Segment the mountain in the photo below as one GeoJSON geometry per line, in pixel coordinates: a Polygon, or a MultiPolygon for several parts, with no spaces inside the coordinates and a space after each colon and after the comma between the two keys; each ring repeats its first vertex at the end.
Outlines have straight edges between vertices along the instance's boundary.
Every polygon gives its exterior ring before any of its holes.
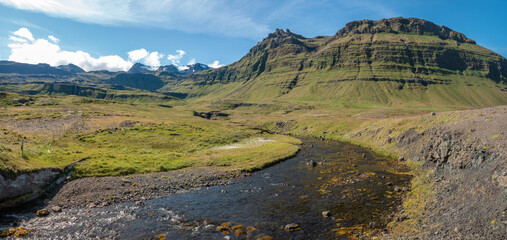
{"type": "Polygon", "coordinates": [[[135,88],[150,91],[154,91],[164,86],[164,82],[158,77],[151,74],[133,73],[120,73],[108,80],[107,83],[112,84],[135,88]]]}
{"type": "Polygon", "coordinates": [[[160,66],[157,70],[157,72],[165,71],[175,73],[179,72],[178,68],[175,66],[171,64],[172,65],[160,66]]]}
{"type": "Polygon", "coordinates": [[[73,74],[77,73],[81,73],[86,72],[83,69],[73,64],[70,64],[66,65],[61,65],[56,67],[56,68],[73,74]]]}
{"type": "Polygon", "coordinates": [[[128,71],[128,73],[153,73],[156,71],[151,70],[151,67],[145,65],[140,63],[135,63],[128,71]]]}
{"type": "Polygon", "coordinates": [[[195,73],[196,73],[210,69],[210,67],[204,64],[198,63],[194,63],[196,64],[191,64],[183,67],[180,69],[179,70],[180,73],[184,75],[189,75],[195,73]]]}
{"type": "Polygon", "coordinates": [[[31,64],[21,63],[10,61],[0,61],[0,73],[3,74],[43,74],[58,75],[60,76],[73,74],[65,69],[60,69],[56,67],[53,67],[48,64],[41,63],[37,64],[31,64]]]}
{"type": "Polygon", "coordinates": [[[177,66],[170,64],[172,65],[161,66],[156,69],[156,71],[151,69],[151,67],[144,65],[140,63],[135,63],[128,72],[129,73],[147,73],[164,72],[168,72],[173,73],[177,75],[188,75],[210,69],[207,65],[199,63],[191,64],[184,66],[177,67],[177,66]]]}
{"type": "Polygon", "coordinates": [[[332,36],[319,36],[312,38],[306,38],[297,34],[279,29],[269,35],[255,46],[240,60],[230,65],[191,75],[186,79],[171,87],[170,91],[183,93],[204,98],[225,98],[247,100],[261,100],[274,99],[309,102],[324,102],[341,105],[372,106],[382,105],[393,106],[402,106],[465,107],[507,104],[507,60],[500,55],[480,46],[463,34],[422,19],[397,17],[389,19],[352,21],[332,36]]]}

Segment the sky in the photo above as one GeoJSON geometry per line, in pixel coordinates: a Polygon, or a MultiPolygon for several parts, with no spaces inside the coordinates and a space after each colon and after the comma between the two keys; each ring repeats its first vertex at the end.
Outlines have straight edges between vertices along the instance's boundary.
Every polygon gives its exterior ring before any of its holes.
{"type": "Polygon", "coordinates": [[[472,1],[468,0],[367,0],[360,1],[340,0],[234,0],[86,0],[0,0],[0,59],[29,63],[47,63],[54,66],[72,63],[88,71],[97,70],[125,71],[138,62],[154,67],[171,64],[181,67],[197,62],[217,67],[233,63],[245,55],[253,46],[278,28],[287,29],[307,37],[323,35],[333,35],[347,23],[354,20],[369,19],[375,20],[400,16],[422,18],[463,33],[481,45],[507,57],[507,0],[472,1]]]}

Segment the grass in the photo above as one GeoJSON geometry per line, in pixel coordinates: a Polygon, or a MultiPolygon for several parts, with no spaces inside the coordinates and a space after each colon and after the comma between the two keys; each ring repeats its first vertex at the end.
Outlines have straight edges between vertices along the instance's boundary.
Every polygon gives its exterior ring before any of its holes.
{"type": "MultiPolygon", "coordinates": [[[[298,151],[299,140],[290,137],[265,133],[261,130],[226,121],[212,121],[193,116],[191,110],[173,103],[174,108],[160,107],[157,103],[133,104],[105,101],[84,101],[88,98],[66,96],[53,98],[59,104],[50,106],[31,105],[19,107],[10,105],[0,110],[0,120],[3,126],[0,136],[0,157],[1,161],[0,170],[13,172],[34,170],[49,167],[63,168],[71,163],[86,159],[75,166],[74,177],[123,175],[141,173],[168,171],[190,167],[217,167],[234,170],[252,171],[264,167],[293,155],[298,151]],[[244,143],[240,147],[219,149],[220,147],[244,143]],[[257,139],[266,139],[260,144],[248,144],[257,139]],[[21,156],[21,137],[24,143],[24,156],[21,156]]],[[[36,102],[42,96],[36,96],[36,102]]]]}
{"type": "Polygon", "coordinates": [[[507,104],[507,96],[505,84],[488,78],[488,66],[455,70],[455,66],[446,64],[448,53],[457,52],[466,54],[466,61],[481,63],[503,61],[502,57],[480,46],[466,43],[460,44],[453,40],[443,40],[435,36],[426,36],[411,34],[399,34],[382,33],[378,34],[359,34],[338,38],[328,37],[320,39],[315,38],[301,39],[302,44],[315,50],[307,52],[294,50],[294,44],[280,44],[275,48],[270,48],[275,40],[267,39],[259,43],[244,58],[224,68],[203,72],[175,84],[165,86],[164,91],[182,92],[207,101],[222,99],[249,101],[261,101],[274,100],[351,109],[396,107],[441,109],[454,110],[507,104]],[[263,72],[253,66],[264,65],[263,72]],[[268,56],[266,61],[261,60],[268,56]]]}
{"type": "Polygon", "coordinates": [[[434,191],[432,190],[433,184],[431,177],[432,171],[420,169],[421,163],[410,162],[408,163],[412,168],[412,170],[415,177],[411,180],[411,191],[409,192],[404,200],[403,205],[407,219],[403,221],[393,221],[388,225],[392,237],[397,238],[405,236],[417,237],[429,230],[422,227],[428,223],[424,217],[424,213],[429,206],[435,201],[434,195],[434,191]]]}

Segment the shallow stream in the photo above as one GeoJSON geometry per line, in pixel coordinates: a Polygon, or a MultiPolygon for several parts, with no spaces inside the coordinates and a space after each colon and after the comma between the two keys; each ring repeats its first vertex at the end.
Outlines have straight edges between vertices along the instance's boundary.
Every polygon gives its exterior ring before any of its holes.
{"type": "Polygon", "coordinates": [[[172,195],[168,197],[145,201],[143,206],[134,205],[133,201],[100,208],[85,209],[66,209],[59,213],[52,213],[49,217],[37,218],[30,214],[19,214],[15,216],[28,219],[20,225],[28,229],[36,229],[27,237],[37,239],[153,239],[162,234],[168,239],[230,239],[256,239],[267,236],[277,239],[345,239],[358,233],[384,229],[389,218],[399,207],[404,188],[409,186],[410,176],[402,173],[409,171],[406,167],[364,148],[345,143],[311,138],[303,138],[304,144],[297,156],[276,165],[255,173],[226,186],[213,187],[189,193],[172,195]],[[324,217],[322,211],[330,211],[329,217],[324,217]],[[287,224],[295,224],[292,229],[286,229],[287,224]],[[308,164],[313,160],[317,165],[308,164]]]}

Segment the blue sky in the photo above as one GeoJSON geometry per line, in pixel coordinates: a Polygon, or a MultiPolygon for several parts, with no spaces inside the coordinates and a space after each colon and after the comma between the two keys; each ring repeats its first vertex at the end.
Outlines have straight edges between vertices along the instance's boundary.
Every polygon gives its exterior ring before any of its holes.
{"type": "Polygon", "coordinates": [[[347,0],[277,0],[233,0],[159,0],[155,1],[141,0],[36,0],[0,0],[0,58],[32,63],[45,62],[53,65],[73,63],[89,70],[106,69],[115,71],[128,69],[133,62],[142,62],[151,65],[164,65],[173,63],[182,66],[196,61],[216,67],[239,60],[253,46],[276,28],[288,28],[293,32],[309,37],[320,35],[333,35],[349,21],[364,19],[379,19],[399,16],[423,18],[463,33],[481,45],[507,57],[507,0],[474,1],[464,0],[382,0],[351,1],[347,0]]]}

